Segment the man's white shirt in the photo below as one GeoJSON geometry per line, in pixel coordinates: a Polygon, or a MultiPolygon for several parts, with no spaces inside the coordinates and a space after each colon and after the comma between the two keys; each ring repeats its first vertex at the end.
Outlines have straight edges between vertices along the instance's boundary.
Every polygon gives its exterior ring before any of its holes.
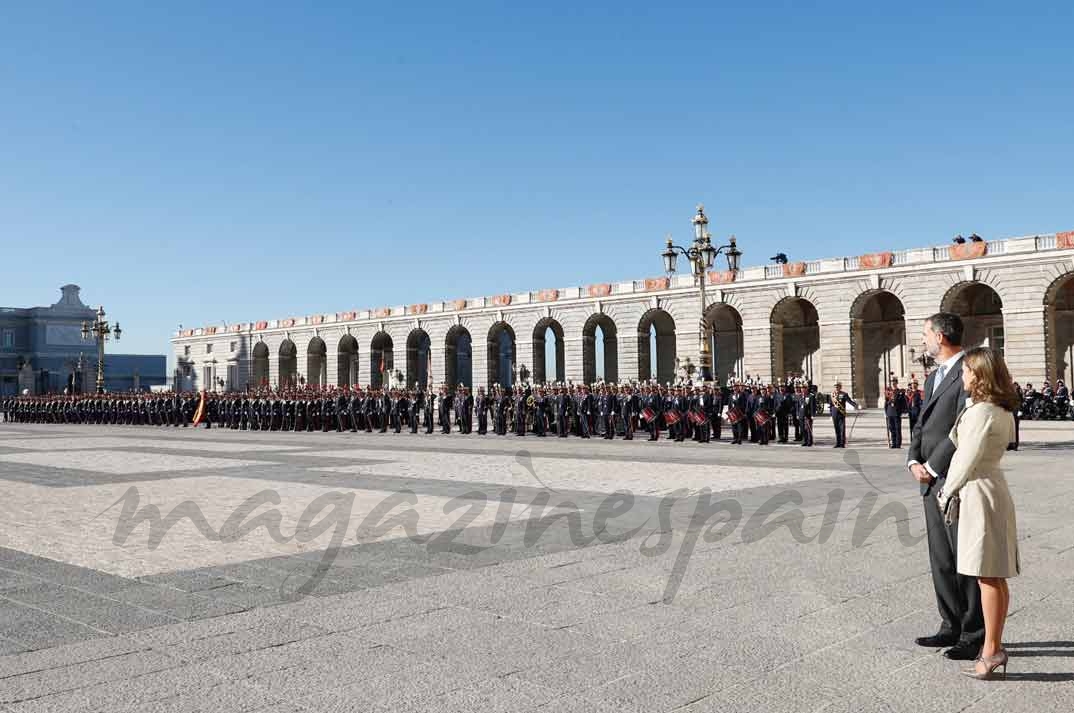
{"type": "MultiPolygon", "coordinates": [[[[964,355],[964,351],[960,350],[939,365],[938,364],[936,377],[934,378],[932,392],[934,393],[942,381],[947,376],[950,371],[964,355]]],[[[935,472],[927,461],[924,466],[931,476],[937,479],[942,477],[935,472]]],[[[915,460],[908,460],[907,467],[909,470],[914,465],[919,463],[915,460]]]]}

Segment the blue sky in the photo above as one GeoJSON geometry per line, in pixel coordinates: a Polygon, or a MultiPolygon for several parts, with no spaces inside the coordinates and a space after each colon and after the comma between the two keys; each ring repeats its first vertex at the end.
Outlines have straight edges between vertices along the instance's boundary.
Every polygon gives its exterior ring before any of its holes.
{"type": "Polygon", "coordinates": [[[1074,229],[1074,54],[1070,50],[1072,3],[862,4],[742,3],[500,3],[9,3],[0,24],[0,306],[53,303],[62,284],[78,282],[86,302],[101,303],[126,327],[122,351],[161,353],[175,328],[564,286],[659,274],[663,234],[687,239],[695,202],[705,202],[716,238],[737,234],[747,265],[763,264],[778,250],[802,259],[944,243],[957,233],[999,237],[1074,229]]]}

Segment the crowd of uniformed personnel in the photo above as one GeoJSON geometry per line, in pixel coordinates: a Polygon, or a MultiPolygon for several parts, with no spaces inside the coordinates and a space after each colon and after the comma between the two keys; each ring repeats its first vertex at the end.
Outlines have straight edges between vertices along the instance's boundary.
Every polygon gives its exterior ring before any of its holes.
{"type": "MultiPolygon", "coordinates": [[[[732,444],[796,443],[806,447],[814,446],[814,420],[826,410],[831,419],[837,449],[847,446],[847,406],[858,407],[838,382],[830,393],[822,395],[808,379],[790,374],[776,384],[762,384],[747,376],[746,380],[730,379],[726,386],[652,383],[541,384],[471,390],[464,386],[434,390],[348,387],[287,389],[264,388],[235,393],[191,392],[119,393],[9,397],[0,401],[0,417],[9,422],[77,424],[81,423],[186,427],[194,425],[252,431],[388,432],[452,432],[524,436],[528,435],[632,440],[638,432],[653,442],[663,434],[675,441],[721,441],[726,427],[732,444]]],[[[922,394],[915,381],[904,391],[893,378],[883,397],[890,448],[902,447],[902,415],[909,415],[911,433],[922,405],[922,394]]]]}

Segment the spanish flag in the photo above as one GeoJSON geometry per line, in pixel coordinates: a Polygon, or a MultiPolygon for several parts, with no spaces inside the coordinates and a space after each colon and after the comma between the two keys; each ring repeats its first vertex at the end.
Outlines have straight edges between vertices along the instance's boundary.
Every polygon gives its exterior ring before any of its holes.
{"type": "Polygon", "coordinates": [[[200,396],[199,404],[194,415],[192,423],[193,427],[197,427],[204,418],[206,409],[206,391],[202,389],[200,396]]]}

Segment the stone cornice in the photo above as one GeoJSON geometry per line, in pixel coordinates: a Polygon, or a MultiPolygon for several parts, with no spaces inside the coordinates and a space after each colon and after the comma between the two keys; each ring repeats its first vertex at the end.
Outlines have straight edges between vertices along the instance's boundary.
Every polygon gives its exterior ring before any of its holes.
{"type": "MultiPolygon", "coordinates": [[[[866,266],[860,265],[862,256],[803,261],[804,267],[789,275],[782,265],[747,267],[736,273],[734,280],[709,289],[720,289],[729,295],[767,289],[790,283],[845,282],[911,273],[945,271],[989,264],[1034,261],[1044,256],[1057,256],[1068,251],[1057,246],[1057,236],[1072,235],[1067,232],[1011,238],[983,243],[982,256],[954,260],[949,246],[918,248],[891,252],[890,267],[878,267],[874,259],[866,259],[866,266]]],[[[369,309],[216,326],[215,336],[219,338],[238,335],[271,335],[313,326],[328,327],[343,325],[350,327],[409,322],[419,315],[426,319],[485,316],[499,312],[516,313],[534,309],[545,309],[553,303],[558,307],[597,300],[590,285],[579,287],[534,290],[529,292],[369,309]]],[[[604,304],[655,297],[677,297],[696,293],[697,287],[693,276],[679,274],[665,282],[652,278],[601,284],[599,299],[604,304]]],[[[184,330],[171,339],[177,343],[212,336],[208,327],[184,330]]],[[[864,256],[886,255],[879,251],[864,256]]]]}

